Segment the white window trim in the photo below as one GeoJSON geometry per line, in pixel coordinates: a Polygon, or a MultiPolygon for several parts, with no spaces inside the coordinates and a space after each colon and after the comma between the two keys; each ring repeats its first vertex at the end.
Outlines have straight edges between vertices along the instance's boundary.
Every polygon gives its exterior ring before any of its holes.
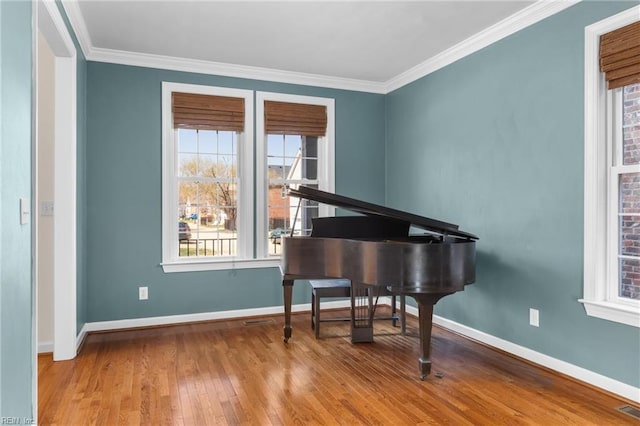
{"type": "MultiPolygon", "coordinates": [[[[325,98],[267,92],[256,92],[256,215],[256,255],[258,259],[274,259],[279,262],[280,256],[268,256],[266,235],[268,234],[267,209],[268,182],[267,175],[267,160],[264,115],[264,101],[276,101],[325,106],[327,111],[327,127],[324,142],[318,147],[322,149],[321,155],[319,152],[318,171],[319,189],[330,192],[335,192],[335,100],[331,98],[325,98]],[[257,236],[265,236],[264,240],[257,236]]],[[[333,216],[335,211],[334,207],[320,204],[319,216],[333,216]]]]}
{"type": "Polygon", "coordinates": [[[611,95],[607,89],[605,79],[599,68],[599,39],[601,35],[637,21],[640,14],[640,5],[589,26],[585,27],[585,143],[584,166],[584,291],[583,298],[578,300],[584,305],[587,315],[640,328],[640,310],[636,304],[622,303],[608,294],[607,278],[611,276],[607,251],[608,219],[608,168],[609,144],[601,143],[608,138],[607,130],[612,123],[611,114],[607,112],[607,102],[611,95]]]}
{"type": "Polygon", "coordinates": [[[167,82],[162,82],[162,264],[164,272],[179,272],[230,269],[240,266],[244,268],[277,266],[267,262],[260,262],[253,258],[254,225],[253,216],[253,190],[254,185],[253,164],[253,91],[248,90],[167,82]],[[175,165],[175,147],[173,133],[171,106],[171,92],[183,92],[244,98],[245,106],[245,119],[243,136],[238,146],[239,154],[238,172],[239,178],[238,205],[238,247],[242,250],[237,256],[216,258],[212,257],[183,259],[178,257],[178,249],[175,243],[178,239],[178,228],[175,221],[175,215],[177,203],[177,182],[174,175],[175,165]]]}

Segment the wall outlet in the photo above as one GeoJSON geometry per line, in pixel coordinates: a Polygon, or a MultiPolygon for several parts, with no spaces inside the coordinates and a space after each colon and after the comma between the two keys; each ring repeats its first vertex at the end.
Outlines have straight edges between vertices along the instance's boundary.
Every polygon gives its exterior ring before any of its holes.
{"type": "Polygon", "coordinates": [[[148,287],[144,286],[146,287],[139,287],[139,300],[148,300],[148,287]]]}
{"type": "Polygon", "coordinates": [[[537,327],[539,327],[539,311],[536,309],[530,308],[529,311],[529,321],[530,325],[537,327]]]}

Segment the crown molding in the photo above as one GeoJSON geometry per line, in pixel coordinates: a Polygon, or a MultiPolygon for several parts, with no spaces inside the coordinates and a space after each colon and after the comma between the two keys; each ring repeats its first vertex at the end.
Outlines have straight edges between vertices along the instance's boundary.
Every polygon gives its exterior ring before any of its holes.
{"type": "Polygon", "coordinates": [[[62,0],[63,6],[75,33],[86,59],[92,61],[170,70],[276,82],[382,94],[386,94],[417,80],[485,47],[576,4],[582,0],[540,0],[492,26],[404,72],[384,82],[362,80],[328,76],[233,64],[106,49],[94,47],[91,40],[77,0],[62,0]]]}
{"type": "Polygon", "coordinates": [[[86,56],[87,60],[169,70],[198,73],[275,82],[366,92],[385,94],[385,83],[320,75],[241,65],[158,55],[113,50],[93,47],[86,56]]]}
{"type": "Polygon", "coordinates": [[[85,58],[87,57],[87,53],[92,49],[92,43],[81,11],[78,4],[78,0],[61,0],[63,8],[72,27],[85,58]]]}
{"type": "Polygon", "coordinates": [[[92,61],[170,70],[259,80],[337,89],[383,94],[385,93],[385,82],[370,81],[280,70],[274,69],[200,60],[98,48],[93,45],[77,0],[62,0],[63,6],[75,33],[87,61],[92,61]]]}
{"type": "Polygon", "coordinates": [[[385,85],[387,94],[440,69],[462,58],[478,51],[504,38],[574,5],[582,0],[539,0],[539,1],[457,44],[446,50],[387,81],[385,85]]]}

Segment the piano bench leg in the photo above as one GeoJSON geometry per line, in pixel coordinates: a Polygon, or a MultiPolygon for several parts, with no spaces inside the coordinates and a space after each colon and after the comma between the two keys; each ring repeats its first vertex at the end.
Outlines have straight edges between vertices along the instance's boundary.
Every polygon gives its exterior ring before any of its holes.
{"type": "Polygon", "coordinates": [[[315,331],[316,315],[316,309],[315,304],[316,300],[316,296],[314,291],[312,291],[311,311],[311,329],[315,331]]]}
{"type": "Polygon", "coordinates": [[[320,297],[316,293],[315,288],[312,293],[312,297],[313,301],[312,306],[313,313],[312,314],[312,320],[314,323],[315,338],[317,339],[319,338],[320,324],[320,297]]]}
{"type": "Polygon", "coordinates": [[[400,295],[400,313],[401,331],[401,335],[404,336],[406,335],[406,296],[404,295],[400,295]]]}
{"type": "Polygon", "coordinates": [[[391,310],[392,326],[395,327],[397,326],[397,321],[398,319],[396,305],[396,296],[395,294],[391,296],[391,310]]]}

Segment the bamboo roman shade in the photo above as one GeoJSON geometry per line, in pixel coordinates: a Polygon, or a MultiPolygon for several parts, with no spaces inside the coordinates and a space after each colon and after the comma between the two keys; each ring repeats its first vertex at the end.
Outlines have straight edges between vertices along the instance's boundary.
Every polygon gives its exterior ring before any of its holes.
{"type": "Polygon", "coordinates": [[[640,82],[640,21],[639,21],[605,34],[600,37],[600,63],[601,71],[605,73],[609,89],[613,89],[627,85],[640,82]]]}
{"type": "Polygon", "coordinates": [[[265,133],[270,134],[287,134],[307,136],[323,136],[326,134],[327,120],[327,115],[326,106],[272,101],[265,101],[264,107],[265,123],[265,133]]]}
{"type": "Polygon", "coordinates": [[[176,92],[172,92],[172,102],[173,124],[174,128],[205,130],[212,130],[233,131],[242,132],[244,129],[244,98],[229,97],[176,92]]]}

